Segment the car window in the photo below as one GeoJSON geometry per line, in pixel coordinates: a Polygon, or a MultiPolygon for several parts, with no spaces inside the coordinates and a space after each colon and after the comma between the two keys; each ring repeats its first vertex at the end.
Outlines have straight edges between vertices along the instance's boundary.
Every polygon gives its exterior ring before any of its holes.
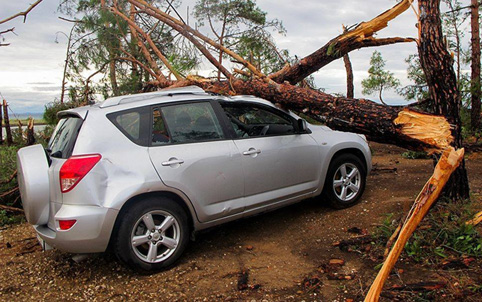
{"type": "Polygon", "coordinates": [[[61,119],[57,125],[55,130],[49,142],[48,147],[51,153],[51,156],[61,158],[68,158],[71,156],[75,142],[77,138],[79,130],[82,124],[82,119],[75,117],[67,117],[61,119]]]}
{"type": "Polygon", "coordinates": [[[205,102],[201,103],[192,103],[167,106],[153,109],[153,128],[152,139],[153,145],[160,145],[170,143],[187,143],[201,141],[216,140],[224,137],[222,129],[210,103],[205,102]]]}
{"type": "Polygon", "coordinates": [[[139,112],[131,112],[123,114],[117,116],[115,120],[117,124],[135,140],[139,139],[140,135],[140,116],[139,112]]]}
{"type": "Polygon", "coordinates": [[[141,107],[139,108],[131,109],[113,113],[107,115],[108,119],[128,138],[135,143],[142,146],[148,146],[149,122],[150,118],[149,113],[149,107],[141,107]]]}
{"type": "Polygon", "coordinates": [[[235,104],[223,103],[222,106],[233,127],[237,137],[242,138],[292,134],[296,132],[292,121],[286,114],[263,108],[262,107],[250,104],[235,104]]]}
{"type": "Polygon", "coordinates": [[[171,142],[170,136],[169,134],[160,110],[159,108],[154,108],[153,110],[153,114],[152,139],[152,145],[160,145],[167,144],[171,142]]]}

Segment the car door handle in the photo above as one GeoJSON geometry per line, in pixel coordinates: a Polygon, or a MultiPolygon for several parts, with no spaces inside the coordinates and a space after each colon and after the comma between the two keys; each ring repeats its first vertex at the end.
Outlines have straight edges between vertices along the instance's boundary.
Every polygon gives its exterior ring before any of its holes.
{"type": "Polygon", "coordinates": [[[251,155],[260,154],[261,152],[261,150],[259,149],[251,148],[248,150],[243,152],[243,155],[251,155]]]}
{"type": "Polygon", "coordinates": [[[170,158],[169,160],[161,163],[162,166],[169,166],[180,165],[184,163],[184,160],[175,158],[170,158]]]}

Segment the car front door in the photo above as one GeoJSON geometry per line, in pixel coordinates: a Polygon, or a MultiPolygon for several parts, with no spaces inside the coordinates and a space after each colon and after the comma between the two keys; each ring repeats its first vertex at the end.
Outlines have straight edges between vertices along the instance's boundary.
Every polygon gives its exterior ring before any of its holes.
{"type": "Polygon", "coordinates": [[[236,137],[234,141],[241,155],[244,174],[246,211],[268,204],[293,198],[304,194],[308,194],[316,190],[321,172],[320,165],[321,161],[319,147],[313,138],[307,133],[296,133],[295,120],[285,113],[272,107],[255,104],[251,102],[221,102],[223,109],[236,137]]]}
{"type": "Polygon", "coordinates": [[[200,222],[206,222],[241,212],[243,211],[244,177],[241,170],[242,159],[233,140],[226,138],[225,132],[210,102],[205,101],[196,103],[186,103],[164,106],[156,106],[152,108],[152,137],[149,149],[149,155],[161,179],[166,185],[180,190],[186,194],[193,204],[200,222]]]}

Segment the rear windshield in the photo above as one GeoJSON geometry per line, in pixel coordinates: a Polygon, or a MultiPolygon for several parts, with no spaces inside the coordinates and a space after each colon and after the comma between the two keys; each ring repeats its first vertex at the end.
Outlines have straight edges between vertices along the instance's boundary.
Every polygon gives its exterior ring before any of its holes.
{"type": "Polygon", "coordinates": [[[48,144],[48,148],[52,157],[68,159],[72,154],[72,153],[78,133],[82,124],[82,119],[77,117],[67,117],[61,119],[58,124],[48,144]]]}

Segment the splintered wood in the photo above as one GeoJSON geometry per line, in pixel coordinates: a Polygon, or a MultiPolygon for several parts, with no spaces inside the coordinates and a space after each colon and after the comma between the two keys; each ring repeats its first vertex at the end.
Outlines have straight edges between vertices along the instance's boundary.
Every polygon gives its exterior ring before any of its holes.
{"type": "Polygon", "coordinates": [[[476,214],[473,219],[470,220],[465,223],[468,225],[472,225],[476,226],[477,225],[481,222],[482,222],[482,212],[480,212],[476,214]]]}
{"type": "Polygon", "coordinates": [[[464,149],[455,150],[453,147],[447,147],[444,151],[438,163],[432,176],[425,185],[415,201],[411,209],[395,243],[371,287],[365,299],[365,302],[375,302],[379,301],[379,297],[384,284],[393,268],[405,245],[423,218],[429,210],[431,206],[438,198],[448,180],[451,175],[460,164],[464,155],[464,149]]]}
{"type": "Polygon", "coordinates": [[[454,139],[451,133],[450,125],[444,116],[437,116],[418,112],[407,108],[399,112],[398,117],[394,120],[394,124],[401,126],[401,132],[410,137],[426,143],[431,146],[435,146],[439,149],[429,149],[424,151],[431,153],[438,151],[444,150],[450,146],[454,139]]]}
{"type": "Polygon", "coordinates": [[[362,39],[368,37],[373,36],[373,34],[379,31],[387,26],[389,21],[391,21],[404,12],[409,8],[413,1],[414,0],[403,0],[397,4],[397,5],[381,14],[375,18],[367,22],[363,22],[358,25],[355,29],[346,33],[343,38],[357,37],[362,39]]]}

